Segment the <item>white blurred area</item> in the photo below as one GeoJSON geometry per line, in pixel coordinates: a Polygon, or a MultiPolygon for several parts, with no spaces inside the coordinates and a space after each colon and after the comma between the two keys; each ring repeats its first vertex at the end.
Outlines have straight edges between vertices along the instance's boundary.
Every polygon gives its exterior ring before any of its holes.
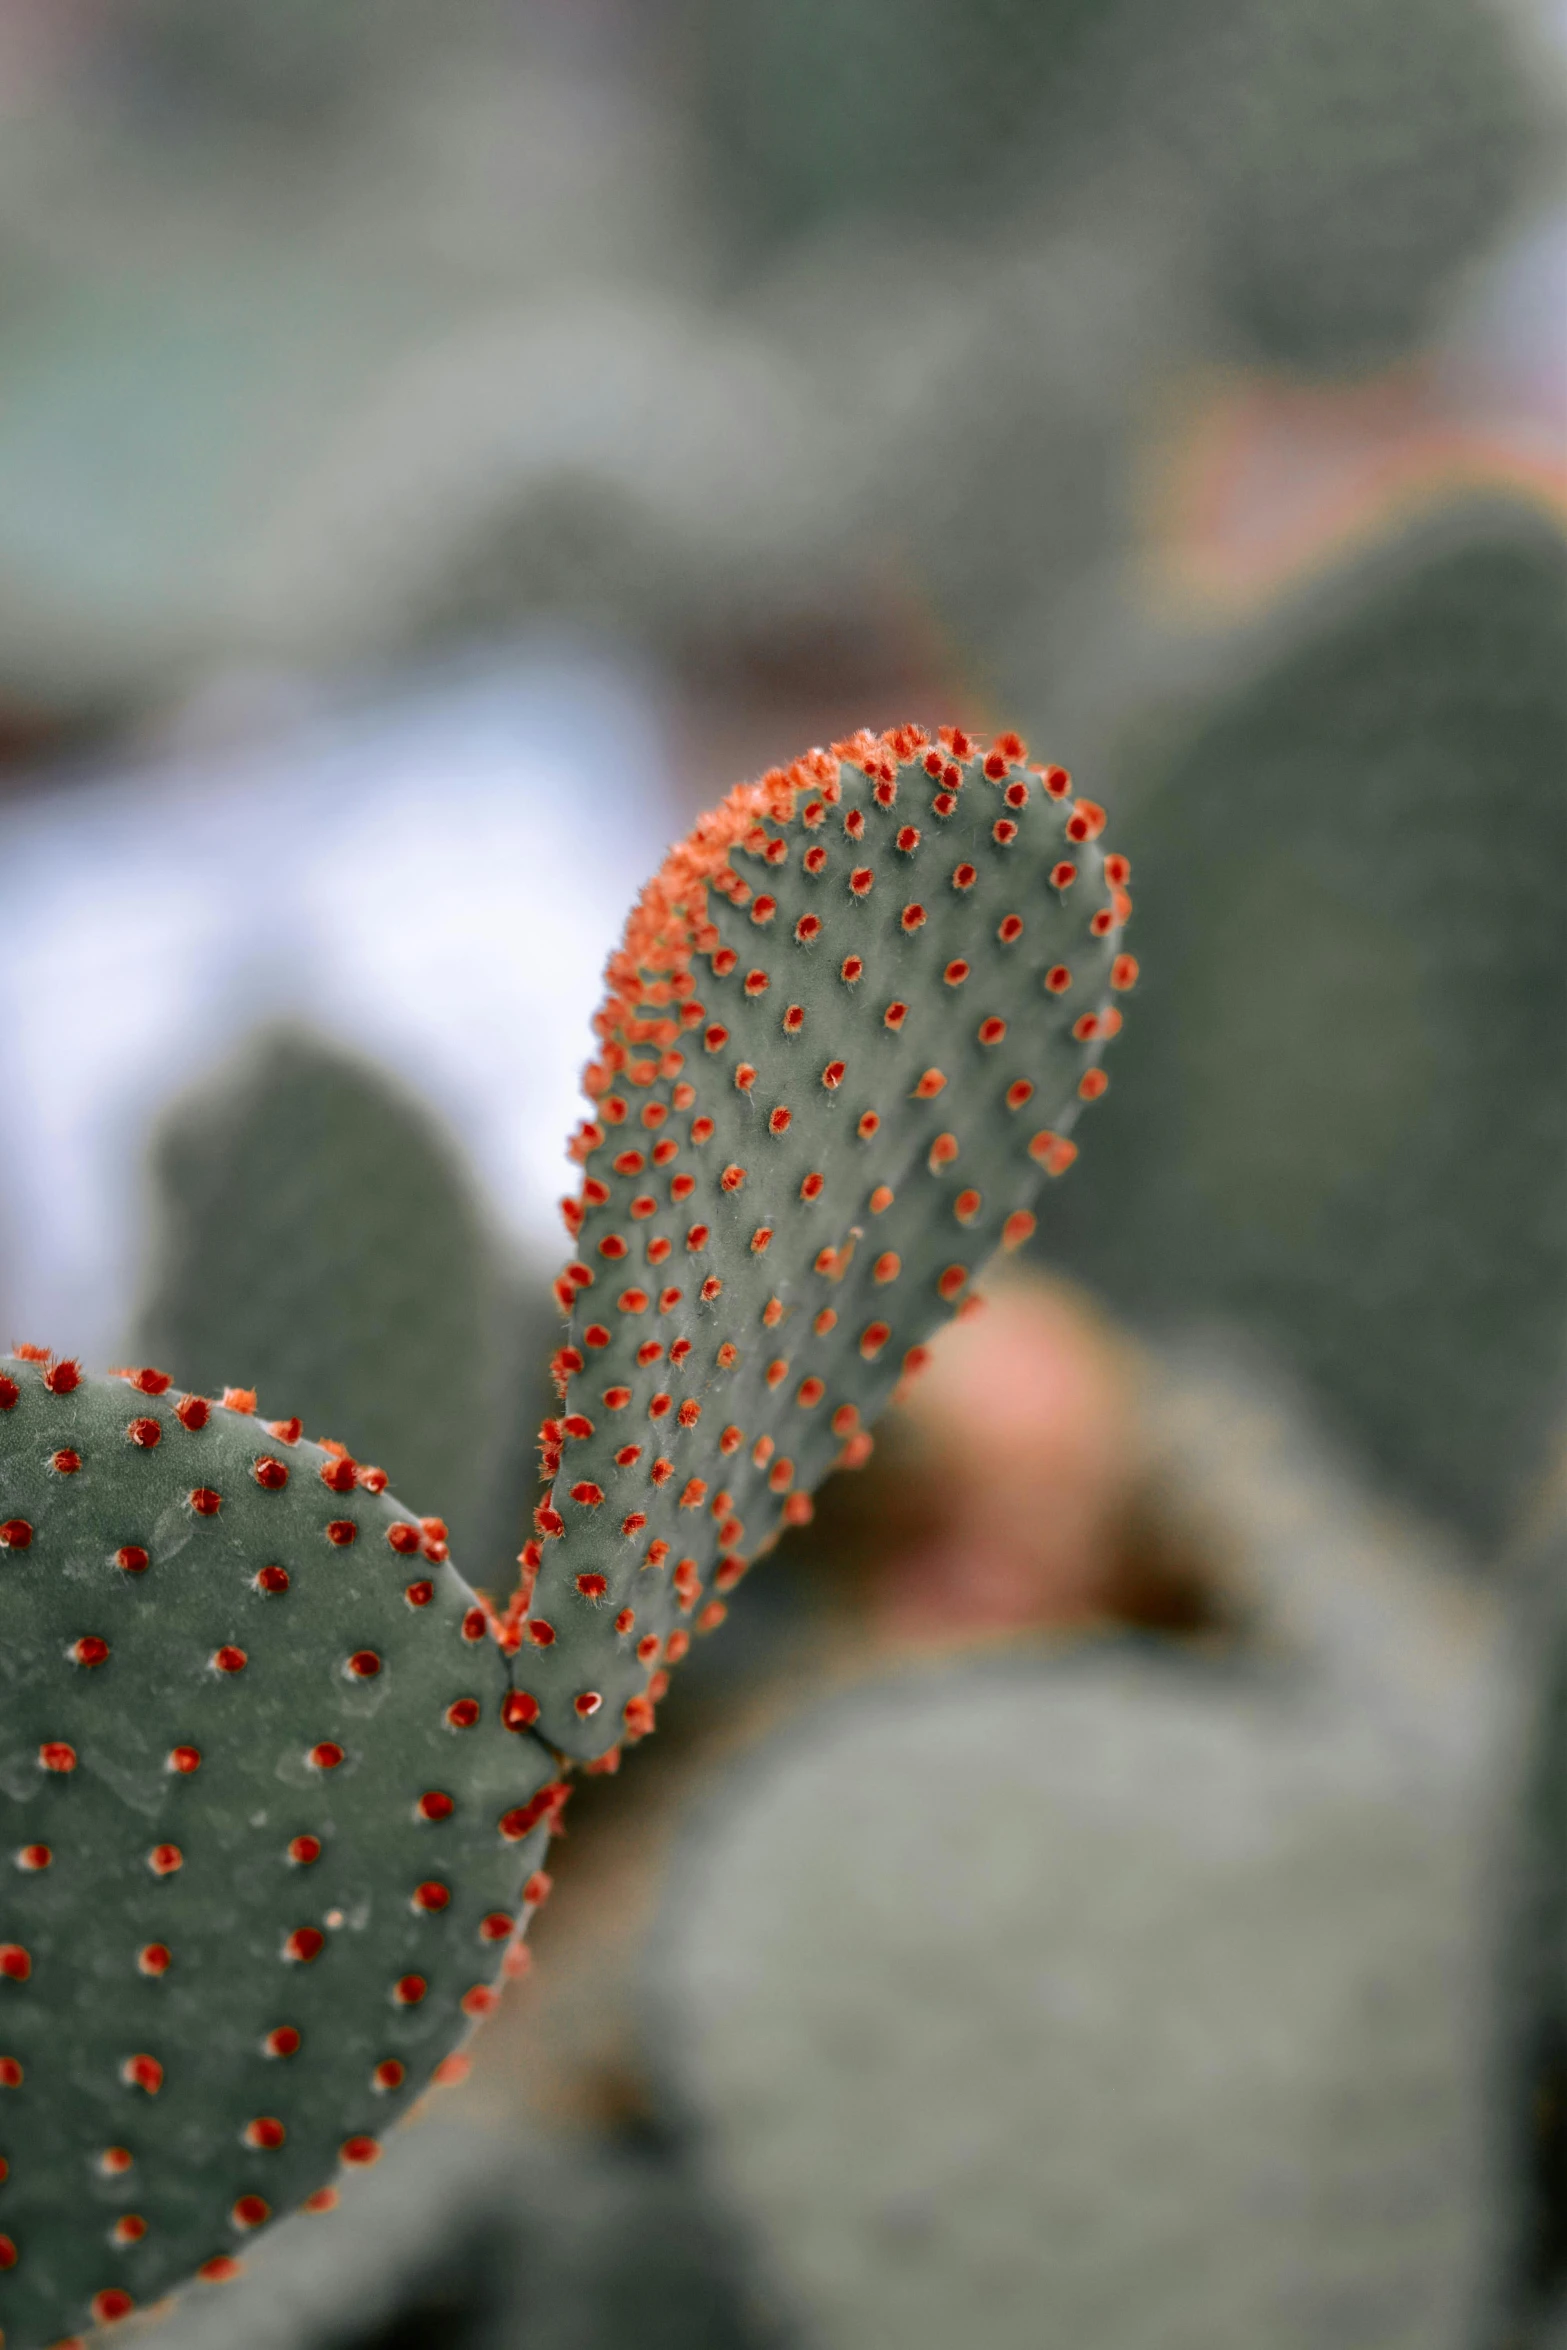
{"type": "Polygon", "coordinates": [[[294,1017],[374,1056],[418,1090],[463,1141],[502,1229],[551,1258],[564,1245],[555,1205],[571,1172],[564,1156],[606,955],[630,902],[676,828],[663,727],[655,696],[634,670],[580,649],[543,642],[511,658],[477,661],[402,686],[393,700],[300,709],[240,742],[204,743],[201,724],[166,755],[27,790],[0,804],[0,927],[8,975],[0,1037],[6,1148],[0,1163],[0,1344],[20,1337],[105,1363],[128,1324],[145,1206],[143,1151],[160,1109],[262,1022],[294,1017]]]}

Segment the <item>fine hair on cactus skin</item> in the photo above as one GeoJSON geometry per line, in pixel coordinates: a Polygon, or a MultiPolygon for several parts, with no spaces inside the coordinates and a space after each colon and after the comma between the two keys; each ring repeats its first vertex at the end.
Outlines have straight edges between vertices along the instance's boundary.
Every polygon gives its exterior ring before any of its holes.
{"type": "Polygon", "coordinates": [[[673,852],[645,892],[613,957],[574,1155],[585,1173],[564,1213],[578,1250],[555,1286],[567,1327],[552,1362],[560,1406],[541,1433],[546,1492],[512,1603],[498,1616],[449,1561],[445,1528],[394,1501],[386,1476],[231,1388],[215,1403],[146,1368],[93,1377],[38,1348],[20,1348],[0,1372],[0,1808],[12,1860],[0,1939],[0,2320],[6,2350],[40,2350],[74,2328],[117,2321],[189,2278],[228,2281],[255,2229],[293,2208],[323,2210],[422,2086],[456,2077],[459,2043],[517,1970],[573,1764],[605,1771],[652,1723],[671,1668],[830,1470],[867,1457],[871,1425],[944,1317],[970,1309],[985,1259],[1030,1237],[1039,1189],[1073,1161],[1075,1117],[1108,1083],[1099,1061],[1137,967],[1121,946],[1128,867],[1099,846],[1104,813],[1009,734],[990,745],[912,726],[854,737],[738,790],[673,852]]]}
{"type": "Polygon", "coordinates": [[[563,1213],[580,1252],[555,1285],[569,1328],[554,1361],[560,1408],[540,1436],[548,1485],[503,1633],[545,1739],[575,1759],[612,1768],[622,1739],[641,1737],[691,1636],[722,1621],[726,1594],[784,1527],[809,1520],[812,1490],[832,1466],[866,1458],[870,1423],[922,1359],[930,1331],[974,1300],[973,1274],[995,1250],[1030,1238],[1039,1189],[1076,1157],[1070,1127],[1108,1084],[1099,1056],[1122,1022],[1114,997],[1137,978],[1119,939],[1131,906],[1126,859],[1100,850],[1104,811],[1073,796],[1065,769],[1032,767],[1017,735],[983,746],[951,727],[932,737],[914,725],[858,735],[737,790],[674,851],[646,890],[613,957],[586,1087],[593,1108],[571,1145],[585,1178],[563,1213]]]}

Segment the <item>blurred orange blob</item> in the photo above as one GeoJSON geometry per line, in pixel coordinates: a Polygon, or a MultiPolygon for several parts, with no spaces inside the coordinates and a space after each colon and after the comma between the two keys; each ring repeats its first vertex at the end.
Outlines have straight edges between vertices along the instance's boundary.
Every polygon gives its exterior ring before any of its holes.
{"type": "Polygon", "coordinates": [[[921,1644],[1030,1628],[1081,1626],[1116,1614],[1117,1538],[1137,1476],[1133,1358],[1082,1299],[1038,1278],[1011,1277],[988,1292],[985,1311],[950,1323],[931,1343],[929,1364],[909,1386],[903,1404],[921,1480],[936,1504],[918,1534],[877,1560],[872,1577],[873,1608],[884,1636],[921,1644]]]}

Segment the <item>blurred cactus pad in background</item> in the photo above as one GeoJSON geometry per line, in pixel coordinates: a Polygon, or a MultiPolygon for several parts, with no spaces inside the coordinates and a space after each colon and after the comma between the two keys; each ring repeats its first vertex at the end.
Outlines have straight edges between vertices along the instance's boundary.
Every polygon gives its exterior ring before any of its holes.
{"type": "Polygon", "coordinates": [[[1554,524],[1528,508],[1486,503],[1452,509],[1306,598],[1203,715],[1126,760],[1127,844],[1156,880],[1144,907],[1151,978],[1126,1054],[1127,1081],[1108,1100],[1093,1181],[1054,1198],[1045,1245],[1142,1325],[1228,1315],[1268,1339],[1308,1377],[1345,1434],[1395,1485],[1488,1544],[1512,1523],[1561,1407],[1567,1255],[1561,1176],[1567,1153],[1567,810],[1562,779],[1567,730],[1567,550],[1554,524]]]}
{"type": "Polygon", "coordinates": [[[1529,112],[1520,68],[1501,14],[1470,0],[1062,0],[819,0],[781,10],[761,0],[703,0],[710,73],[710,137],[740,217],[766,243],[855,222],[889,218],[951,234],[1039,196],[1065,210],[1073,183],[1115,162],[1123,177],[1146,169],[1189,219],[1224,335],[1242,354],[1310,373],[1365,367],[1399,354],[1422,336],[1453,273],[1490,242],[1518,196],[1530,157],[1529,112]]]}
{"type": "Polygon", "coordinates": [[[395,1464],[399,1485],[449,1522],[456,1552],[479,1582],[509,1583],[530,1500],[529,1420],[541,1402],[549,1306],[542,1274],[532,1282],[502,1242],[456,1145],[415,1098],[371,1063],[297,1027],[268,1029],[167,1112],[152,1143],[151,1258],[129,1354],[164,1367],[184,1387],[211,1394],[232,1380],[345,1444],[357,1458],[395,1464]]]}
{"type": "Polygon", "coordinates": [[[1118,942],[1132,906],[1125,858],[1100,848],[1104,809],[1072,794],[1066,769],[1032,767],[1017,735],[980,745],[957,728],[853,736],[735,792],[674,851],[644,893],[615,957],[586,1086],[595,1108],[572,1144],[587,1174],[564,1213],[582,1252],[556,1286],[571,1319],[554,1362],[562,1409],[543,1429],[551,1491],[524,1555],[518,1684],[537,1700],[540,1732],[568,1755],[599,1758],[650,1727],[666,1659],[717,1623],[750,1558],[811,1515],[811,1492],[837,1461],[854,1467],[870,1453],[869,1429],[940,1323],[969,1306],[979,1267],[1034,1234],[1038,1194],[1077,1157],[1070,1129],[1110,1085],[1100,1061],[1138,967],[1118,942]]]}
{"type": "Polygon", "coordinates": [[[983,674],[1009,712],[1054,740],[1085,665],[1114,710],[1129,686],[1103,625],[1133,589],[1119,572],[1147,519],[1144,432],[1170,409],[1171,376],[1216,362],[1325,381],[1408,361],[1449,325],[1466,283],[1544,181],[1520,25],[1480,0],[687,0],[646,8],[455,0],[436,17],[401,1],[142,0],[126,9],[55,12],[69,69],[14,109],[0,185],[9,231],[0,266],[27,329],[0,360],[0,693],[43,716],[138,707],[232,663],[320,673],[553,621],[604,629],[709,685],[735,662],[875,659],[936,612],[961,674],[983,674]]]}

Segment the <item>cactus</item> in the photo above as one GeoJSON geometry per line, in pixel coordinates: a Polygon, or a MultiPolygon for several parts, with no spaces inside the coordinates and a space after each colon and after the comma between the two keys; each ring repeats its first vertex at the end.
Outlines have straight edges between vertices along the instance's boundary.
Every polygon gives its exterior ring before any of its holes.
{"type": "Polygon", "coordinates": [[[1495,1832],[1497,1764],[1517,1711],[1495,1667],[1491,1603],[1419,1529],[1390,1521],[1253,1360],[1190,1344],[1150,1365],[1134,1449],[1155,1451],[1161,1496],[1246,1593],[1245,1633],[1224,1651],[1104,1637],[889,1664],[725,1757],[673,1843],[638,2006],[656,2111],[758,2265],[758,2283],[814,2346],[1070,2345],[1072,2350],[1471,2350],[1495,2204],[1485,2113],[1486,2034],[1475,2026],[1495,1910],[1474,1895],[1495,1832]]]}
{"type": "Polygon", "coordinates": [[[587,1176],[564,1211],[581,1253],[557,1284],[570,1329],[554,1360],[562,1409],[542,1430],[550,1494],[540,1506],[507,1636],[521,1643],[517,1677],[549,1742],[577,1760],[601,1760],[650,1728],[666,1665],[716,1623],[749,1558],[811,1513],[810,1492],[834,1463],[865,1458],[874,1420],[934,1327],[973,1298],[973,1273],[995,1251],[1031,1237],[1038,1189],[1076,1156],[1067,1129],[1107,1084],[1098,1056],[1121,1022],[1111,994],[1137,975],[1117,941],[1129,905],[1124,860],[1099,852],[1103,810],[1071,799],[1065,770],[1030,771],[1015,735],[982,752],[959,732],[857,737],[739,791],[674,852],[635,910],[597,1025],[602,1053],[585,1080],[595,1108],[573,1144],[587,1176]]]}
{"type": "Polygon", "coordinates": [[[1488,1545],[1498,1540],[1540,1465],[1562,1386],[1567,1243],[1559,1206],[1567,1101],[1559,1044],[1567,1008],[1567,935],[1559,918],[1567,848],[1558,754],[1567,728],[1567,542],[1549,517],[1508,499],[1462,503],[1337,578],[1296,617],[1294,640],[1187,732],[1163,736],[1129,787],[1143,794],[1129,845],[1161,874],[1149,960],[1157,971],[1105,1118],[1105,1180],[1064,1194],[1051,1234],[1055,1259],[1147,1323],[1222,1311],[1276,1341],[1387,1477],[1488,1545]]]}
{"type": "Polygon", "coordinates": [[[1117,173],[1134,206],[1152,183],[1168,209],[1173,175],[1187,206],[1182,254],[1206,281],[1225,341],[1264,363],[1326,375],[1389,362],[1419,345],[1460,273],[1496,239],[1525,186],[1536,127],[1513,28],[1480,0],[1046,0],[1025,7],[960,0],[849,0],[777,10],[758,0],[720,0],[702,10],[708,83],[704,126],[723,184],[730,232],[764,248],[876,216],[911,229],[1018,214],[1068,217],[1085,161],[1117,173]]]}
{"type": "Polygon", "coordinates": [[[336,2163],[372,2160],[377,2136],[489,2005],[550,1827],[557,1762],[519,1721],[487,1615],[450,1565],[438,1521],[414,1521],[390,1498],[383,1473],[302,1438],[297,1423],[260,1423],[246,1393],[213,1407],[149,1370],[94,1378],[28,1350],[1,1375],[5,1720],[3,1767],[13,1876],[0,1952],[0,2128],[9,2165],[0,2243],[0,2312],[10,2344],[53,2338],[63,2322],[112,2317],[189,2272],[226,2275],[238,2237],[321,2189],[336,2163]]]}
{"type": "Polygon", "coordinates": [[[504,1618],[479,1602],[448,1561],[445,1528],[394,1503],[383,1473],[256,1411],[254,1394],[229,1388],[216,1406],[146,1369],[87,1379],[75,1363],[23,1348],[0,1376],[0,1669],[8,1685],[0,1774],[13,1859],[0,1935],[0,2320],[10,2350],[128,2312],[189,2274],[230,2277],[243,2239],[273,2214],[333,2196],[333,2170],[374,2158],[378,2132],[431,2079],[513,1966],[572,1761],[613,1768],[621,1738],[646,1734],[670,1664],[723,1615],[723,1596],[835,1462],[865,1458],[869,1423],[994,1248],[1027,1239],[1039,1186],[1070,1164],[1078,1106],[1105,1090],[1099,1055],[1136,968],[1119,950],[1127,871],[1096,845],[1104,814],[1006,735],[992,749],[910,727],[841,744],[738,791],[673,853],[636,907],[611,977],[575,1155],[588,1171],[566,1213],[581,1252],[556,1285],[570,1324],[553,1362],[562,1404],[542,1436],[550,1489],[504,1618]]]}
{"type": "Polygon", "coordinates": [[[205,1078],[164,1115],[151,1147],[154,1231],[149,1274],[128,1354],[167,1368],[181,1385],[209,1393],[231,1378],[345,1443],[356,1456],[394,1464],[399,1485],[449,1522],[453,1552],[481,1584],[499,1559],[507,1582],[531,1501],[530,1463],[519,1478],[508,1457],[525,1356],[542,1355],[548,1284],[532,1316],[455,1145],[422,1105],[373,1063],[303,1029],[275,1025],[252,1037],[214,1077],[205,1078]]]}

